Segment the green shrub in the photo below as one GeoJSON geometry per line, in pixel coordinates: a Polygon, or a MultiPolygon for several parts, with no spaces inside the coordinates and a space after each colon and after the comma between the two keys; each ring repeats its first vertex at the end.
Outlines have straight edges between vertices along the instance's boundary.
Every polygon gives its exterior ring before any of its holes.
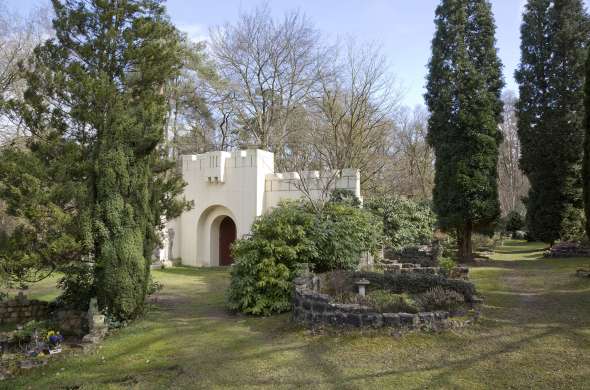
{"type": "Polygon", "coordinates": [[[455,311],[465,304],[465,299],[463,295],[453,290],[438,286],[432,288],[421,294],[416,299],[417,303],[423,310],[428,311],[442,310],[449,311],[455,311]]]}
{"type": "Polygon", "coordinates": [[[483,234],[476,233],[472,235],[472,244],[475,251],[493,251],[500,243],[501,239],[499,235],[493,235],[491,236],[483,234]]]}
{"type": "Polygon", "coordinates": [[[400,294],[395,294],[385,290],[374,290],[367,294],[365,298],[365,304],[373,308],[379,312],[386,313],[396,313],[398,312],[415,313],[419,312],[419,307],[415,301],[406,293],[400,294]]]}
{"type": "Polygon", "coordinates": [[[561,241],[565,241],[580,242],[586,240],[586,234],[585,227],[586,221],[584,213],[582,209],[579,209],[572,206],[565,207],[566,208],[559,232],[561,241]]]}
{"type": "Polygon", "coordinates": [[[319,215],[316,215],[316,223],[310,234],[317,248],[317,256],[310,262],[314,264],[314,272],[325,272],[333,270],[355,270],[358,266],[361,255],[366,252],[371,252],[375,255],[383,240],[383,230],[381,222],[371,212],[342,203],[327,203],[319,215]]]}
{"type": "Polygon", "coordinates": [[[420,203],[400,197],[392,196],[369,198],[365,203],[365,207],[382,219],[384,232],[387,242],[386,244],[394,249],[402,249],[404,246],[430,244],[433,237],[433,233],[436,221],[436,217],[429,204],[425,203],[420,203]]]}
{"type": "Polygon", "coordinates": [[[361,207],[361,200],[357,197],[353,191],[346,189],[336,189],[332,191],[330,198],[330,203],[342,203],[347,204],[354,207],[361,207]]]}
{"type": "Polygon", "coordinates": [[[32,341],[33,336],[36,332],[39,337],[40,342],[46,334],[48,330],[51,326],[50,322],[46,321],[41,321],[33,320],[24,324],[22,328],[17,330],[14,334],[14,342],[21,346],[28,343],[32,341]]]}
{"type": "Polygon", "coordinates": [[[358,272],[353,275],[355,279],[363,278],[367,279],[371,282],[370,289],[383,289],[388,290],[394,293],[404,293],[419,294],[425,292],[434,287],[440,287],[458,292],[464,297],[466,302],[472,302],[476,292],[475,286],[471,283],[463,280],[455,279],[450,279],[442,275],[425,274],[417,273],[389,273],[385,274],[370,272],[358,272]]]}
{"type": "Polygon", "coordinates": [[[444,257],[439,260],[439,266],[441,270],[446,276],[450,275],[451,270],[455,268],[457,264],[453,259],[444,257]]]}
{"type": "Polygon", "coordinates": [[[308,211],[302,203],[295,202],[281,204],[270,212],[257,219],[252,226],[250,237],[235,241],[232,250],[235,261],[231,271],[231,282],[227,297],[228,305],[230,309],[256,315],[268,315],[272,313],[286,311],[290,309],[291,282],[300,263],[313,263],[318,254],[316,245],[310,234],[316,222],[313,214],[308,211]]]}
{"type": "Polygon", "coordinates": [[[515,232],[523,229],[525,225],[525,220],[523,216],[516,210],[511,210],[505,218],[505,231],[513,235],[515,232]]]}
{"type": "Polygon", "coordinates": [[[253,225],[250,237],[235,242],[233,248],[233,256],[235,260],[231,273],[231,282],[227,297],[230,309],[258,315],[268,315],[272,313],[290,310],[291,282],[303,262],[310,264],[315,272],[323,272],[333,270],[353,270],[357,268],[362,253],[366,251],[376,252],[380,245],[382,234],[381,224],[371,213],[345,203],[331,202],[327,203],[321,212],[315,212],[304,202],[287,202],[280,205],[258,219],[253,225]]]}

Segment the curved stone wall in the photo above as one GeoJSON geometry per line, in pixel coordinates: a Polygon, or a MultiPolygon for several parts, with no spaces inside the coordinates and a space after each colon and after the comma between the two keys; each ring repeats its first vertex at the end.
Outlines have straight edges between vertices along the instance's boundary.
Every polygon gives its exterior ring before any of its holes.
{"type": "Polygon", "coordinates": [[[374,328],[391,327],[396,328],[415,329],[424,326],[444,326],[449,318],[449,312],[443,311],[416,313],[379,313],[369,307],[356,304],[342,304],[334,302],[330,295],[320,293],[320,280],[318,276],[309,275],[296,278],[294,282],[293,305],[293,317],[294,321],[313,326],[322,325],[329,325],[339,327],[374,328]]]}

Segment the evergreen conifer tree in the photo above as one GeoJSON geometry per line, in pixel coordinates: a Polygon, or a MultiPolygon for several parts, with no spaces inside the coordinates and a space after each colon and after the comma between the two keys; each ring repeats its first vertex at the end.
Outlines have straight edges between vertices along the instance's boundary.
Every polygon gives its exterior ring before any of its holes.
{"type": "Polygon", "coordinates": [[[23,72],[28,87],[23,103],[12,102],[15,112],[23,118],[33,135],[25,147],[13,146],[0,162],[0,195],[6,199],[13,214],[23,216],[32,224],[22,229],[29,230],[28,243],[12,240],[12,246],[19,249],[23,259],[34,257],[66,272],[65,286],[71,296],[90,292],[98,296],[100,306],[118,319],[130,319],[142,312],[148,284],[150,260],[157,243],[162,216],[175,217],[187,206],[185,202],[176,200],[184,185],[180,177],[173,172],[174,164],[166,159],[166,153],[158,146],[162,140],[167,109],[163,89],[166,82],[177,73],[180,63],[178,52],[178,33],[166,17],[164,8],[159,0],[125,0],[109,1],[87,0],[53,1],[55,37],[36,49],[32,59],[23,72]],[[81,259],[93,264],[88,281],[88,267],[81,267],[81,259]]]}
{"type": "Polygon", "coordinates": [[[560,238],[567,239],[582,221],[582,194],[581,171],[583,150],[584,90],[584,70],[589,29],[588,18],[581,0],[529,0],[525,8],[521,30],[521,62],[515,76],[519,85],[520,97],[517,107],[518,133],[521,143],[521,168],[529,179],[531,186],[526,203],[527,209],[527,225],[530,233],[534,238],[551,244],[560,238]]]}
{"type": "Polygon", "coordinates": [[[498,128],[502,112],[501,91],[504,85],[501,73],[502,66],[495,47],[495,27],[490,3],[486,0],[443,0],[436,10],[436,30],[432,45],[432,55],[429,66],[426,100],[430,112],[428,140],[435,152],[436,162],[435,188],[433,194],[434,207],[442,229],[456,229],[459,246],[459,256],[462,261],[469,261],[472,257],[471,237],[473,232],[487,227],[496,221],[500,213],[497,189],[497,172],[498,150],[502,138],[498,128]]]}

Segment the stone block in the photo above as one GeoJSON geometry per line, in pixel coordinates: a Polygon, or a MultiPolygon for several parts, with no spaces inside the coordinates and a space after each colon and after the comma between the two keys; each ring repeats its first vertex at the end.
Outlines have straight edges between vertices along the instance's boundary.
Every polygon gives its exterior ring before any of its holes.
{"type": "Polygon", "coordinates": [[[418,314],[420,321],[420,322],[425,324],[429,323],[433,323],[435,319],[434,313],[430,312],[423,312],[418,314]]]}
{"type": "Polygon", "coordinates": [[[361,327],[362,324],[361,315],[353,313],[347,313],[345,319],[345,324],[354,327],[361,327]]]}
{"type": "Polygon", "coordinates": [[[312,305],[312,310],[316,313],[322,313],[324,312],[327,304],[321,301],[314,301],[312,305]]]}
{"type": "Polygon", "coordinates": [[[366,313],[361,315],[362,319],[362,326],[364,327],[368,327],[379,328],[383,327],[383,317],[381,314],[377,313],[366,313]]]}
{"type": "Polygon", "coordinates": [[[383,319],[383,325],[389,327],[399,327],[400,325],[400,318],[399,314],[395,313],[385,313],[382,315],[383,319]]]}
{"type": "Polygon", "coordinates": [[[449,313],[446,311],[437,311],[433,313],[435,314],[434,315],[437,320],[441,320],[446,319],[449,317],[449,313]]]}
{"type": "Polygon", "coordinates": [[[311,310],[312,308],[311,302],[309,301],[310,300],[304,299],[302,303],[303,308],[306,310],[311,310]]]}
{"type": "Polygon", "coordinates": [[[418,316],[408,313],[399,313],[400,320],[400,324],[403,326],[408,327],[413,327],[418,324],[419,321],[418,316]]]}

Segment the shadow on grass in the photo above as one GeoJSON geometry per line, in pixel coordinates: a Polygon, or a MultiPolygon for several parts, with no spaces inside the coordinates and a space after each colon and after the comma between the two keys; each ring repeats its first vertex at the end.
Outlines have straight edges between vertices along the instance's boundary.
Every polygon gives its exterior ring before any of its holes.
{"type": "Polygon", "coordinates": [[[229,271],[229,267],[206,267],[200,268],[185,266],[175,266],[175,267],[152,271],[155,273],[161,273],[171,275],[197,276],[203,276],[213,274],[225,275],[229,271]]]}

